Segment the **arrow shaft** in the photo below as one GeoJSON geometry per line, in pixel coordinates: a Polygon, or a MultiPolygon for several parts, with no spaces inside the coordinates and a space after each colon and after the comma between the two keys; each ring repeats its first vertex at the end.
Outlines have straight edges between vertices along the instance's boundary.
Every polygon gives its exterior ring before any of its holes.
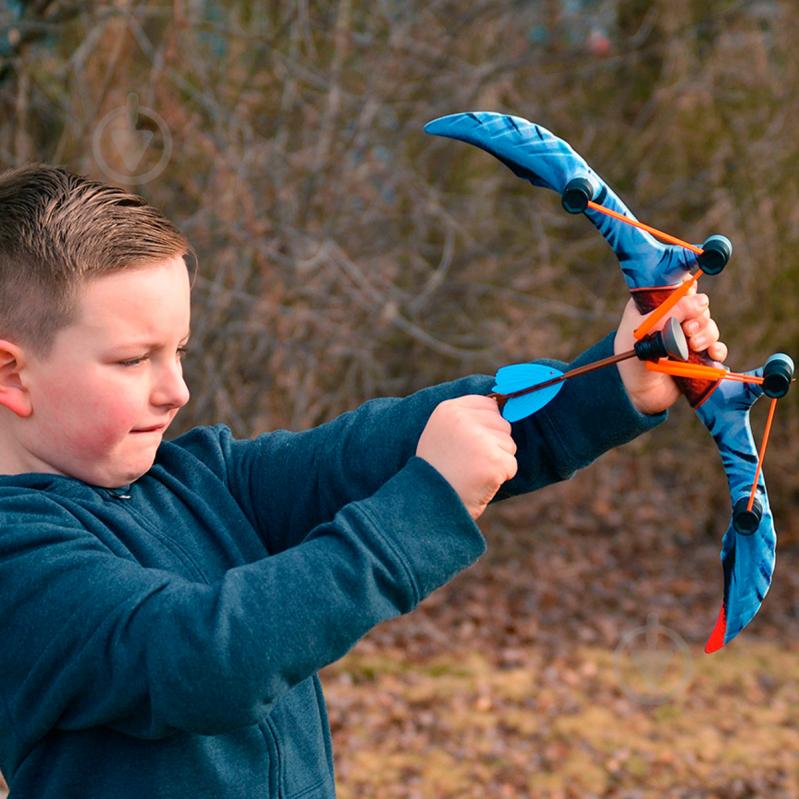
{"type": "Polygon", "coordinates": [[[636,352],[634,349],[626,352],[611,356],[570,370],[556,377],[511,393],[506,394],[492,393],[489,396],[506,401],[513,398],[526,395],[562,382],[567,379],[591,372],[602,368],[636,356],[636,352]]]}

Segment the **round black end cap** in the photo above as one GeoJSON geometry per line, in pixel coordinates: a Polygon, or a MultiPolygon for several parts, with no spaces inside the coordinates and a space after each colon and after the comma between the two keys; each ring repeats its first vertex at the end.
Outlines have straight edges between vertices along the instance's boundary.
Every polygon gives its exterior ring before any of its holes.
{"type": "Polygon", "coordinates": [[[762,516],[762,505],[757,497],[754,500],[751,511],[747,510],[748,502],[748,497],[743,497],[736,502],[733,512],[733,526],[736,532],[742,535],[748,536],[754,534],[758,529],[762,516]]]}
{"type": "Polygon", "coordinates": [[[581,176],[572,179],[568,182],[563,191],[561,197],[563,208],[568,212],[572,214],[578,214],[582,213],[586,210],[589,201],[593,199],[594,189],[593,183],[586,177],[581,176]]]}
{"type": "Polygon", "coordinates": [[[700,267],[705,274],[713,276],[719,274],[724,268],[728,262],[732,254],[732,244],[730,240],[724,236],[719,234],[714,234],[707,239],[702,245],[703,253],[698,256],[698,262],[700,267]]]}
{"type": "Polygon", "coordinates": [[[788,392],[794,372],[794,363],[790,356],[783,353],[776,353],[769,358],[763,368],[763,389],[765,394],[772,398],[781,398],[788,392]]]}
{"type": "Polygon", "coordinates": [[[642,360],[656,361],[666,357],[683,361],[689,360],[689,349],[687,341],[681,326],[674,317],[670,317],[662,330],[646,335],[634,344],[634,349],[637,357],[642,360]]]}

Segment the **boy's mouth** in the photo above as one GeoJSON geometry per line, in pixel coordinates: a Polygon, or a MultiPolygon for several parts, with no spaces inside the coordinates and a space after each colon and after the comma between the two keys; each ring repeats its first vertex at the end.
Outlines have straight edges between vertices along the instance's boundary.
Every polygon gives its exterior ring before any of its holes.
{"type": "Polygon", "coordinates": [[[159,432],[164,430],[167,424],[162,424],[147,428],[137,429],[130,431],[136,433],[159,432]]]}

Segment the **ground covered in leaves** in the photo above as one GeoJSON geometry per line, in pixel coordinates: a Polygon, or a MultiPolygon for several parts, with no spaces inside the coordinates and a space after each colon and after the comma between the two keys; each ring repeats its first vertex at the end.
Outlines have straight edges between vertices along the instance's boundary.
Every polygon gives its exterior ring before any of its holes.
{"type": "Polygon", "coordinates": [[[726,497],[719,495],[719,507],[697,512],[689,495],[678,502],[652,483],[636,502],[632,485],[618,502],[589,498],[609,495],[595,482],[624,478],[624,467],[611,459],[606,468],[532,496],[514,499],[490,509],[481,523],[490,549],[477,565],[431,596],[413,613],[378,627],[345,657],[322,672],[333,727],[339,799],[461,799],[493,797],[726,799],[799,797],[799,574],[799,547],[789,532],[781,537],[773,586],[758,617],[730,646],[710,656],[702,652],[720,604],[719,530],[710,529],[726,514],[726,497]]]}

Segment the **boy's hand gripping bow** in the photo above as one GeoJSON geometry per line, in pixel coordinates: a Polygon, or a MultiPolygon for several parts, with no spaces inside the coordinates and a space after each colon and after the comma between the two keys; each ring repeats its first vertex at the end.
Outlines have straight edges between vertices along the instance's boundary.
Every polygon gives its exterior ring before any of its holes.
{"type": "MultiPolygon", "coordinates": [[[[704,651],[712,653],[733,639],[755,616],[771,584],[775,560],[776,534],[761,466],[777,398],[786,394],[795,369],[791,358],[781,353],[771,356],[763,367],[743,374],[731,372],[703,355],[691,352],[686,363],[674,323],[664,333],[669,341],[649,333],[703,273],[716,275],[725,267],[733,248],[725,236],[712,236],[700,247],[662,233],[637,221],[621,200],[572,147],[541,126],[518,117],[488,112],[452,114],[427,123],[425,132],[471,143],[494,155],[522,179],[560,194],[564,208],[571,213],[583,213],[607,240],[616,255],[628,287],[640,313],[650,314],[635,332],[638,346],[622,356],[645,358],[647,367],[670,374],[718,445],[729,486],[733,516],[722,542],[721,558],[724,577],[722,606],[704,651]],[[764,393],[773,399],[760,452],[755,447],[748,416],[752,406],[764,393]]],[[[508,421],[515,421],[536,412],[555,396],[565,380],[577,373],[560,373],[539,363],[505,366],[497,372],[494,392],[508,421]]],[[[620,359],[616,356],[590,366],[604,366],[620,359]]]]}

